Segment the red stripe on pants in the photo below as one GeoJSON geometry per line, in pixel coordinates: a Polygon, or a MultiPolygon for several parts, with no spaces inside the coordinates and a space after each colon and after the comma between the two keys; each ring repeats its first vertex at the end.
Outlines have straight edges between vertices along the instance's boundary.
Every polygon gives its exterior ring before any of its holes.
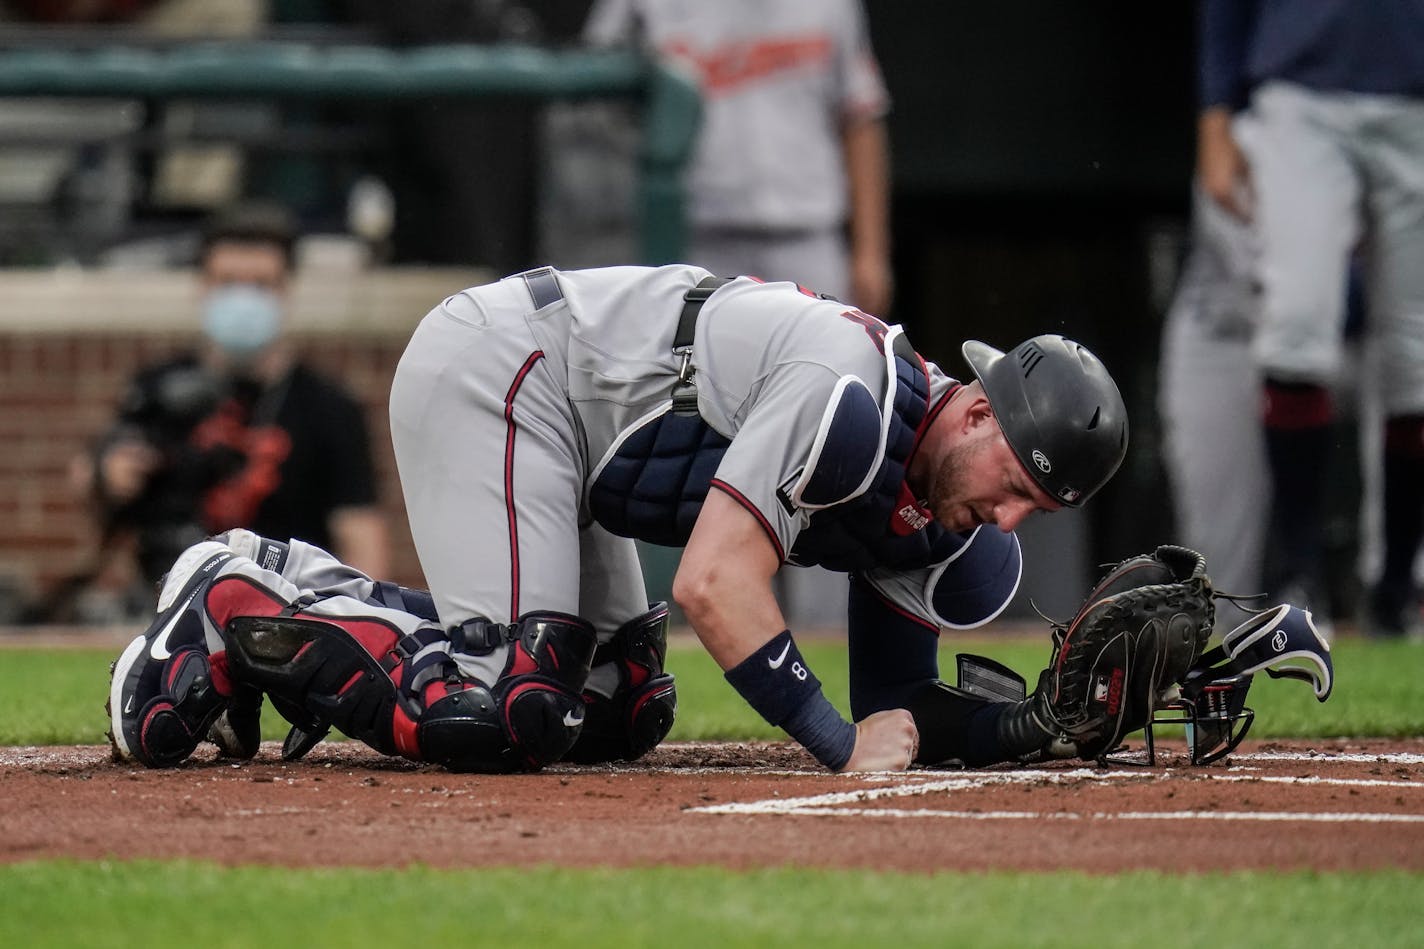
{"type": "Polygon", "coordinates": [[[541,351],[535,351],[526,360],[516,375],[505,397],[506,442],[504,457],[504,482],[510,547],[511,569],[511,594],[509,619],[512,623],[519,616],[520,570],[517,519],[514,498],[514,456],[517,426],[513,418],[514,400],[525,379],[534,366],[545,354],[541,351]]]}

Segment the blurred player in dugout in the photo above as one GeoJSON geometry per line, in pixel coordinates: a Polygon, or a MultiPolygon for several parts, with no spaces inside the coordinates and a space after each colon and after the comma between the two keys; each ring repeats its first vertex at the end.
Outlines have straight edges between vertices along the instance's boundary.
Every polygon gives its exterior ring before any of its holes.
{"type": "MultiPolygon", "coordinates": [[[[698,82],[703,98],[703,122],[687,174],[690,232],[686,260],[722,276],[752,275],[771,280],[794,280],[879,317],[888,317],[893,294],[889,199],[889,146],[885,118],[891,103],[870,43],[864,10],[859,0],[721,0],[715,3],[691,3],[680,0],[594,0],[583,33],[590,46],[640,46],[687,70],[698,82]]],[[[839,625],[846,597],[844,578],[812,567],[782,578],[787,608],[797,622],[814,625],[839,625]]]]}
{"type": "Polygon", "coordinates": [[[99,527],[99,549],[92,571],[81,571],[46,607],[54,620],[73,608],[73,595],[108,566],[114,552],[131,547],[148,590],[183,549],[208,534],[242,526],[271,535],[299,537],[333,549],[358,568],[380,577],[389,568],[386,528],[378,507],[367,426],[360,406],[343,389],[302,363],[285,331],[295,256],[295,230],[285,208],[251,203],[218,215],[204,232],[199,255],[202,341],[193,351],[137,372],[119,406],[116,421],[71,468],[75,485],[89,496],[99,527]]]}

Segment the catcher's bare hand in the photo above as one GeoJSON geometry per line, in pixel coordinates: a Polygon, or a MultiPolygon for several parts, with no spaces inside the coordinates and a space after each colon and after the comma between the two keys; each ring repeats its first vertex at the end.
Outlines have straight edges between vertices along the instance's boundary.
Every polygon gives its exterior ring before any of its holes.
{"type": "Polygon", "coordinates": [[[901,771],[907,769],[918,750],[918,732],[911,714],[906,709],[891,709],[872,714],[856,724],[856,740],[853,753],[841,772],[872,771],[901,771]]]}

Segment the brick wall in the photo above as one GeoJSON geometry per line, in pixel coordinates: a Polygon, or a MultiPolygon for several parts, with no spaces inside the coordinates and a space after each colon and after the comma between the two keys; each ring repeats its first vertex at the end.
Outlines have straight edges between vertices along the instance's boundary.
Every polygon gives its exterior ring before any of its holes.
{"type": "MultiPolygon", "coordinates": [[[[115,406],[132,372],[193,344],[191,294],[160,286],[148,294],[130,278],[87,277],[80,292],[67,282],[62,293],[36,292],[45,281],[34,274],[0,274],[0,586],[30,597],[44,591],[88,560],[96,541],[94,524],[68,473],[73,459],[110,423],[115,406]],[[124,304],[124,294],[141,294],[162,304],[153,309],[124,304]]],[[[411,329],[429,307],[451,291],[478,281],[468,273],[428,273],[400,278],[362,277],[368,293],[348,285],[337,291],[309,284],[298,295],[297,311],[307,314],[292,327],[302,357],[314,368],[343,383],[365,407],[372,438],[380,495],[392,541],[392,579],[409,584],[423,584],[407,527],[389,439],[386,403],[392,373],[411,329]],[[387,310],[384,321],[370,314],[344,326],[335,310],[343,300],[378,299],[387,310]],[[325,306],[300,306],[320,297],[325,306]]],[[[189,285],[191,277],[177,275],[153,279],[189,285]]]]}
{"type": "MultiPolygon", "coordinates": [[[[0,471],[0,572],[24,589],[39,591],[74,569],[95,543],[93,524],[69,477],[70,463],[111,420],[114,407],[135,367],[172,355],[192,342],[187,336],[103,332],[83,337],[0,335],[0,471]]],[[[372,438],[381,499],[392,535],[394,575],[402,582],[421,582],[405,521],[390,445],[385,405],[391,375],[404,343],[388,338],[317,338],[302,341],[302,354],[313,367],[344,383],[365,407],[372,438]]]]}

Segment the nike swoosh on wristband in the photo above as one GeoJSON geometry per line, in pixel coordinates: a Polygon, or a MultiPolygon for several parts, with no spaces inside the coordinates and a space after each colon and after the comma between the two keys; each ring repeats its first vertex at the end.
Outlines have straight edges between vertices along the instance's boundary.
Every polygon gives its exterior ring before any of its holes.
{"type": "Polygon", "coordinates": [[[585,720],[581,711],[576,717],[574,712],[570,711],[565,714],[563,718],[563,722],[566,726],[573,727],[581,724],[585,720]]]}
{"type": "Polygon", "coordinates": [[[775,659],[768,659],[768,664],[770,669],[775,670],[780,668],[784,662],[789,650],[791,643],[788,641],[778,657],[775,659]]]}
{"type": "Polygon", "coordinates": [[[169,658],[171,654],[167,647],[167,641],[185,611],[199,591],[195,589],[175,611],[172,617],[154,640],[150,648],[150,654],[153,659],[161,661],[169,658]]]}

